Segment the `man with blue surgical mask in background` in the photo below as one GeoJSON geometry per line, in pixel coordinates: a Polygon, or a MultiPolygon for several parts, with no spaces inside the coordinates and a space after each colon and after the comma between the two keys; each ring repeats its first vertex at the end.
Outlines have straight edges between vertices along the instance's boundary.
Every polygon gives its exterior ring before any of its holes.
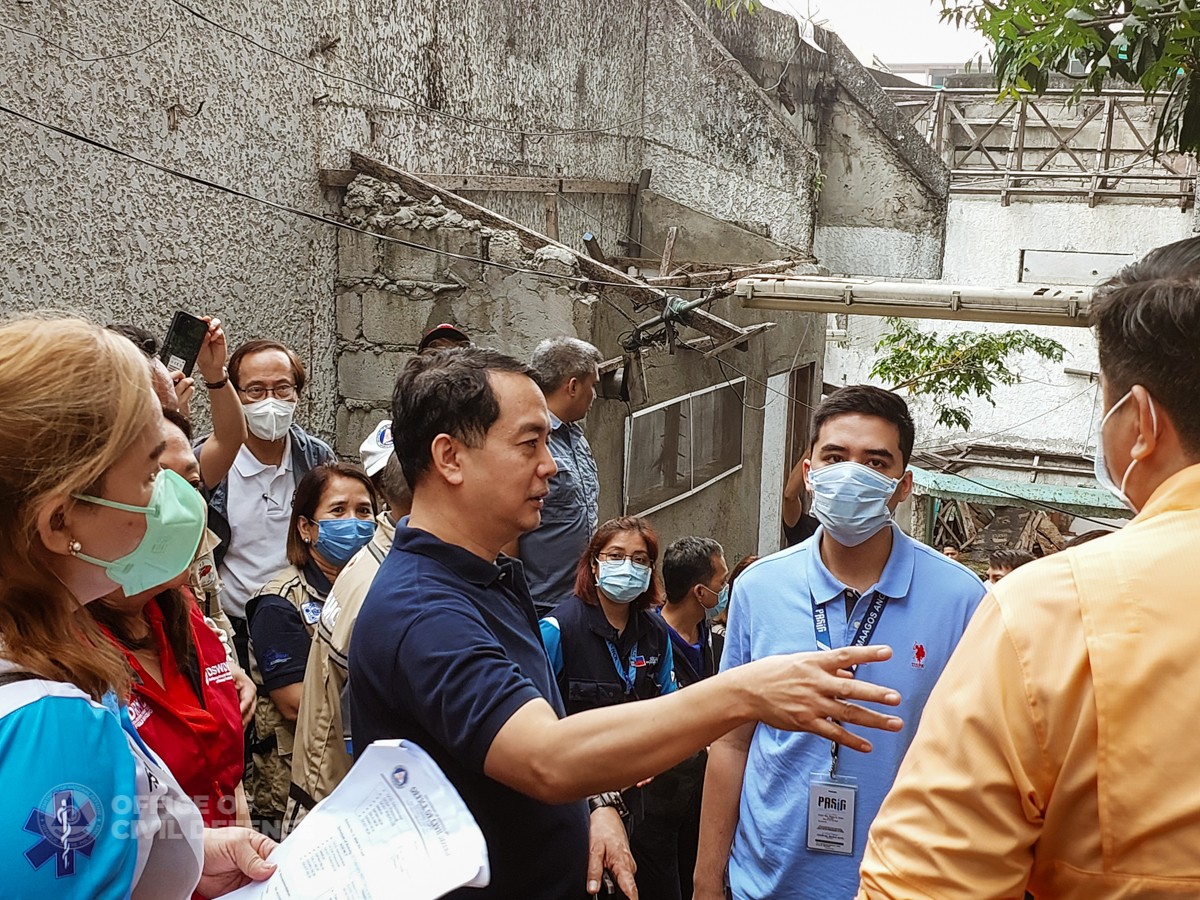
{"type": "Polygon", "coordinates": [[[906,471],[914,441],[914,429],[905,401],[893,392],[862,384],[841,389],[822,401],[814,416],[815,439],[806,474],[814,515],[822,525],[810,539],[752,564],[736,581],[722,663],[722,672],[773,654],[885,641],[895,648],[895,656],[871,672],[902,695],[903,731],[879,736],[870,755],[842,750],[814,734],[788,734],[765,725],[739,727],[711,745],[706,773],[694,891],[695,900],[723,899],[725,871],[734,900],[820,897],[824,900],[848,900],[854,896],[867,833],[913,737],[925,702],[985,591],[979,579],[966,568],[904,534],[892,520],[894,510],[912,491],[912,475],[906,471]]]}

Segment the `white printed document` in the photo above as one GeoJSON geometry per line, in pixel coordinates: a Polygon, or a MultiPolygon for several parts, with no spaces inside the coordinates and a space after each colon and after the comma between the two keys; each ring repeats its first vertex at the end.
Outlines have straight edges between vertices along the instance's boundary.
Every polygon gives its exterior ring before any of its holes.
{"type": "Polygon", "coordinates": [[[462,886],[485,887],[491,879],[484,836],[459,794],[428,754],[410,741],[377,741],[368,747],[336,790],[317,805],[269,858],[279,869],[265,882],[249,885],[224,896],[229,900],[432,900],[462,886]]]}

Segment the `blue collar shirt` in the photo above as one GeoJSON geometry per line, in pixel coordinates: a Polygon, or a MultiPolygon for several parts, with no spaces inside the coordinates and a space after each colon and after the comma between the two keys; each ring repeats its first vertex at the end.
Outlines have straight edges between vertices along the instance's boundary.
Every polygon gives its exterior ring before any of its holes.
{"type": "Polygon", "coordinates": [[[966,568],[909,537],[893,524],[893,548],[877,584],[861,595],[848,617],[844,601],[846,588],[827,569],[818,552],[823,529],[804,542],[754,563],[735,582],[721,671],[767,656],[817,650],[812,613],[816,605],[824,606],[834,647],[850,645],[876,592],[890,598],[870,642],[892,646],[892,660],[865,666],[860,673],[869,681],[899,690],[903,700],[896,712],[906,722],[901,733],[869,731],[874,750],[867,755],[841,748],[837,774],[856,778],[858,787],[852,857],[807,850],[808,797],[811,776],[830,773],[830,741],[812,734],[783,732],[760,723],[755,730],[747,758],[737,826],[729,863],[729,878],[735,899],[820,897],[830,900],[848,900],[856,895],[859,870],[869,827],[893,781],[901,761],[915,733],[927,698],[985,592],[979,577],[966,568]]]}
{"type": "Polygon", "coordinates": [[[599,483],[597,466],[582,428],[578,423],[566,423],[551,413],[548,446],[557,466],[557,473],[550,479],[549,493],[544,502],[539,528],[521,537],[519,547],[531,593],[540,614],[544,615],[573,595],[578,562],[598,524],[599,483]]]}

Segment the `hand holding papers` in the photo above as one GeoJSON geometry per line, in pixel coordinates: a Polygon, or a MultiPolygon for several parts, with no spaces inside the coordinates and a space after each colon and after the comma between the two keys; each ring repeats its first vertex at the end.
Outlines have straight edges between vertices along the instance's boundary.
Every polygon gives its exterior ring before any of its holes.
{"type": "Polygon", "coordinates": [[[334,793],[320,802],[269,858],[279,869],[267,882],[247,886],[225,896],[227,900],[370,900],[379,899],[432,900],[462,886],[487,886],[490,877],[485,839],[464,802],[428,754],[409,741],[378,741],[369,746],[334,793]]]}

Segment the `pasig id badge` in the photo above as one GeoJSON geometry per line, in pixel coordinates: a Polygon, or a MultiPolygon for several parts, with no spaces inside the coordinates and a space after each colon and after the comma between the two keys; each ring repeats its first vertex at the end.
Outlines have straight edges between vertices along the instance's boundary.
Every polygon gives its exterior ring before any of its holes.
{"type": "Polygon", "coordinates": [[[826,773],[813,773],[810,780],[807,837],[807,850],[843,855],[853,855],[853,849],[857,780],[853,778],[826,773]]]}

